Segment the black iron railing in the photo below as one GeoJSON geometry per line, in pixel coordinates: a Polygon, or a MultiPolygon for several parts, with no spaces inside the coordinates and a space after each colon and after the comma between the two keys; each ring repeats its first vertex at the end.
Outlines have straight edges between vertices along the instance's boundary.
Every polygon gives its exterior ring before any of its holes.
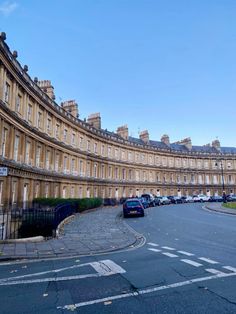
{"type": "Polygon", "coordinates": [[[54,208],[46,207],[42,207],[35,205],[34,208],[25,208],[20,207],[8,209],[0,209],[0,240],[10,239],[14,239],[30,237],[37,236],[51,237],[55,236],[58,225],[67,217],[75,213],[76,211],[76,205],[72,203],[68,203],[59,205],[54,208]]]}

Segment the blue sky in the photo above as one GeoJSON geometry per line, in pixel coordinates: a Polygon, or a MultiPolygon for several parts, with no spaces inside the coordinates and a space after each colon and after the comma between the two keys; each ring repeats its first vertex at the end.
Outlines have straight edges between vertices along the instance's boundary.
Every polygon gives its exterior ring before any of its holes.
{"type": "Polygon", "coordinates": [[[80,0],[0,1],[0,31],[6,31],[9,48],[18,51],[18,59],[22,65],[28,64],[31,77],[36,76],[40,79],[50,79],[54,87],[57,101],[74,99],[78,102],[81,120],[91,113],[100,112],[102,119],[102,127],[114,132],[122,124],[128,124],[130,135],[138,137],[138,132],[148,128],[151,140],[159,140],[164,133],[169,134],[171,142],[190,136],[194,145],[205,145],[218,137],[222,146],[236,146],[236,12],[236,0],[80,0]]]}

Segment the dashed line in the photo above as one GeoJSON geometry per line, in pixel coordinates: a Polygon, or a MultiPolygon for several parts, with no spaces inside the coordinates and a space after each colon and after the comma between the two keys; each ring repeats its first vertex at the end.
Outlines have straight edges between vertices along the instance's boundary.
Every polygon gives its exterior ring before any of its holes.
{"type": "Polygon", "coordinates": [[[198,258],[198,259],[206,262],[210,264],[218,264],[218,262],[204,257],[202,257],[198,258]]]}
{"type": "Polygon", "coordinates": [[[178,251],[178,253],[188,256],[194,256],[194,254],[184,251],[178,251]]]}
{"type": "Polygon", "coordinates": [[[156,247],[159,246],[159,245],[155,243],[150,242],[146,244],[148,244],[148,245],[156,247]]]}
{"type": "Polygon", "coordinates": [[[225,273],[215,269],[204,269],[208,272],[216,275],[219,274],[225,274],[225,273]]]}
{"type": "Polygon", "coordinates": [[[231,271],[236,272],[236,268],[229,266],[223,266],[223,268],[231,271]]]}
{"type": "Polygon", "coordinates": [[[185,259],[181,259],[182,262],[189,264],[193,266],[197,267],[204,266],[202,264],[195,262],[191,260],[185,259]]]}
{"type": "Polygon", "coordinates": [[[175,251],[175,249],[167,246],[163,246],[162,248],[168,250],[175,251]]]}
{"type": "Polygon", "coordinates": [[[162,254],[169,257],[174,258],[175,257],[179,257],[176,255],[171,253],[165,252],[162,253],[162,254]]]}
{"type": "Polygon", "coordinates": [[[161,252],[161,250],[153,248],[148,248],[148,250],[155,252],[161,252]]]}

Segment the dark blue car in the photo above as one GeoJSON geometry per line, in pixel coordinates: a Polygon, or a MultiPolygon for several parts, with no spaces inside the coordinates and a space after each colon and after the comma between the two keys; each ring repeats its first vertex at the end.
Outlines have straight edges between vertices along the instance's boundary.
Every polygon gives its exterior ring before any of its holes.
{"type": "Polygon", "coordinates": [[[144,215],[144,208],[140,200],[135,198],[126,200],[123,206],[123,216],[126,218],[132,216],[139,216],[143,217],[144,215]]]}

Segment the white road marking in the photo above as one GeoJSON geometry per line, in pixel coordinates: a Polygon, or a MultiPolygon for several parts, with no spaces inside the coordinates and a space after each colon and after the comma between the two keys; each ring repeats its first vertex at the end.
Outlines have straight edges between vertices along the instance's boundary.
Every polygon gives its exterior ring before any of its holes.
{"type": "Polygon", "coordinates": [[[13,277],[6,278],[0,279],[0,285],[10,285],[23,284],[36,283],[45,282],[58,281],[75,280],[93,277],[109,276],[112,275],[119,273],[125,273],[126,271],[121,267],[112,261],[110,260],[101,260],[103,261],[87,263],[78,265],[74,265],[69,267],[59,269],[48,271],[36,273],[13,277]],[[89,265],[98,273],[92,273],[88,274],[71,276],[57,277],[53,277],[37,279],[21,280],[15,280],[17,279],[21,279],[29,277],[33,277],[43,275],[50,273],[57,273],[65,270],[77,268],[85,266],[87,266],[89,265]]]}
{"type": "Polygon", "coordinates": [[[157,246],[158,246],[160,245],[150,242],[146,244],[148,244],[148,245],[156,247],[157,246]]]}
{"type": "Polygon", "coordinates": [[[126,271],[121,267],[112,261],[110,260],[102,260],[104,261],[96,262],[92,262],[91,265],[97,272],[99,274],[102,276],[109,276],[115,274],[121,273],[125,273],[126,271]]]}
{"type": "Polygon", "coordinates": [[[229,266],[223,266],[223,268],[231,271],[236,272],[236,268],[229,266]]]}
{"type": "Polygon", "coordinates": [[[18,276],[5,278],[0,279],[0,282],[5,281],[16,279],[26,278],[29,277],[33,277],[47,274],[52,273],[58,273],[66,270],[78,268],[85,266],[88,266],[92,264],[90,263],[86,263],[82,264],[79,264],[63,268],[47,271],[41,272],[30,274],[18,276]]]}
{"type": "Polygon", "coordinates": [[[89,274],[72,276],[60,277],[42,278],[43,279],[21,280],[15,281],[11,280],[7,281],[2,281],[0,282],[0,286],[7,286],[11,285],[28,284],[34,283],[51,282],[65,281],[72,280],[77,280],[87,278],[96,277],[100,277],[103,276],[97,273],[96,273],[94,274],[89,274]]]}
{"type": "Polygon", "coordinates": [[[205,261],[210,264],[218,264],[218,262],[210,259],[209,258],[201,257],[197,259],[204,261],[205,261]]]}
{"type": "Polygon", "coordinates": [[[181,259],[181,261],[196,267],[204,266],[203,265],[194,261],[186,259],[181,259]]]}
{"type": "Polygon", "coordinates": [[[162,248],[168,250],[175,251],[175,249],[167,246],[163,246],[162,248]]]}
{"type": "Polygon", "coordinates": [[[148,248],[148,250],[155,252],[161,252],[161,250],[153,248],[148,248]]]}
{"type": "Polygon", "coordinates": [[[215,269],[204,269],[208,272],[214,274],[225,274],[225,273],[215,269]]]}
{"type": "Polygon", "coordinates": [[[175,257],[179,257],[176,255],[171,253],[165,252],[162,253],[162,254],[169,257],[174,258],[175,257]]]}
{"type": "Polygon", "coordinates": [[[229,277],[236,276],[236,273],[232,273],[228,274],[222,273],[223,274],[218,274],[210,276],[197,278],[193,279],[168,285],[161,286],[153,288],[141,290],[136,292],[129,293],[117,295],[112,296],[99,299],[92,300],[63,306],[58,306],[57,309],[63,309],[68,310],[72,308],[72,306],[75,310],[77,308],[86,306],[105,302],[131,297],[137,297],[137,296],[151,293],[164,290],[180,287],[193,284],[195,283],[216,279],[221,278],[225,278],[229,277]]]}
{"type": "Polygon", "coordinates": [[[194,256],[194,254],[184,251],[178,251],[178,253],[188,256],[194,256]]]}

